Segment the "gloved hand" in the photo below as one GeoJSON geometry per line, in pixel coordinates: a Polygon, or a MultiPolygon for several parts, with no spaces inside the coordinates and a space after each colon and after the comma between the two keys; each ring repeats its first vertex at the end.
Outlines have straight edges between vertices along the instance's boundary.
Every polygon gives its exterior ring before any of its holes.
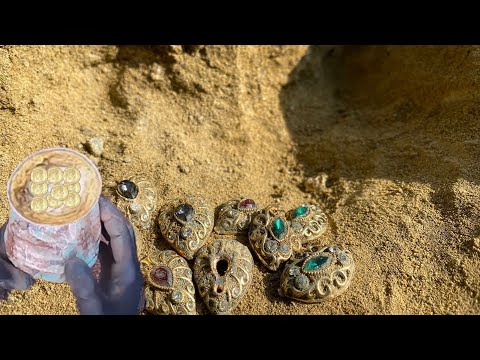
{"type": "Polygon", "coordinates": [[[144,295],[143,284],[144,280],[141,272],[136,250],[135,235],[131,224],[121,212],[106,198],[101,196],[99,201],[100,211],[100,217],[102,224],[102,235],[107,242],[100,242],[99,255],[101,270],[99,282],[95,280],[92,271],[84,261],[75,257],[67,261],[65,267],[65,277],[73,292],[80,314],[138,314],[144,307],[144,295]]]}
{"type": "Polygon", "coordinates": [[[6,299],[9,292],[14,289],[21,290],[25,290],[29,288],[33,285],[34,281],[33,277],[26,273],[16,268],[9,260],[6,254],[4,239],[4,235],[6,223],[0,228],[0,300],[6,299]]]}

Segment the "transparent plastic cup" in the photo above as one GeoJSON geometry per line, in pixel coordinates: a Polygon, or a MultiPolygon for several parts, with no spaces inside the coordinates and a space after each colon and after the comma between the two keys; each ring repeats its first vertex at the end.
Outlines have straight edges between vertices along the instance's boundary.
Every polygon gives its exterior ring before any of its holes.
{"type": "Polygon", "coordinates": [[[5,233],[5,244],[7,256],[15,266],[31,275],[35,278],[53,282],[65,282],[64,271],[65,261],[75,255],[92,267],[97,260],[101,229],[98,200],[101,193],[102,179],[96,166],[86,156],[73,150],[65,148],[50,148],[37,151],[30,155],[19,164],[10,176],[7,186],[7,195],[10,207],[9,218],[5,233]],[[45,210],[44,198],[48,205],[45,210]]]}

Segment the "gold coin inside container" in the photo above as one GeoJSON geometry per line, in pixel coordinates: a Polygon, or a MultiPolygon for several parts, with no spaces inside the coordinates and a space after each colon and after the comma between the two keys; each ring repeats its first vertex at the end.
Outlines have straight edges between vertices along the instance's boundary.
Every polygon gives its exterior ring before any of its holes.
{"type": "Polygon", "coordinates": [[[67,184],[66,187],[69,192],[71,191],[74,192],[79,193],[81,188],[80,184],[79,183],[76,183],[72,184],[67,184]]]}
{"type": "Polygon", "coordinates": [[[60,183],[63,179],[63,171],[58,167],[53,167],[48,170],[48,179],[49,183],[55,184],[60,183]]]}
{"type": "Polygon", "coordinates": [[[67,207],[72,208],[78,206],[80,203],[80,195],[75,192],[68,192],[68,195],[64,202],[64,205],[67,207]]]}
{"type": "Polygon", "coordinates": [[[46,199],[43,197],[34,197],[31,202],[31,209],[36,213],[42,213],[46,211],[48,207],[48,203],[46,199]]]}
{"type": "Polygon", "coordinates": [[[47,181],[48,175],[47,170],[42,166],[38,166],[40,167],[36,167],[32,170],[31,175],[30,177],[32,182],[37,183],[42,183],[46,181],[47,181]]]}
{"type": "Polygon", "coordinates": [[[46,182],[42,183],[36,183],[32,182],[30,185],[30,193],[35,196],[41,196],[45,194],[48,190],[48,186],[46,182]]]}
{"type": "Polygon", "coordinates": [[[68,191],[65,185],[56,185],[54,186],[53,186],[50,192],[50,196],[54,199],[58,201],[62,201],[66,199],[68,195],[68,191]]]}
{"type": "Polygon", "coordinates": [[[70,184],[77,183],[80,179],[80,171],[74,168],[68,168],[66,169],[65,169],[63,174],[64,176],[65,183],[70,184]]]}
{"type": "Polygon", "coordinates": [[[64,203],[64,201],[62,200],[57,200],[52,197],[50,193],[47,197],[48,205],[50,208],[54,208],[56,209],[61,207],[64,203]]]}

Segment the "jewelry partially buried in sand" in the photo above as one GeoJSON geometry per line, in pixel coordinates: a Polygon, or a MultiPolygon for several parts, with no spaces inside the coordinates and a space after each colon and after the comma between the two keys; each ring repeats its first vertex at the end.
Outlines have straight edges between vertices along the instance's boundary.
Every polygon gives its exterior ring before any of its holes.
{"type": "Polygon", "coordinates": [[[175,200],[161,207],[158,218],[158,222],[160,230],[163,236],[172,247],[182,256],[188,260],[192,260],[197,252],[206,242],[213,229],[214,219],[214,209],[200,196],[196,196],[188,195],[183,198],[175,200]]]}
{"type": "Polygon", "coordinates": [[[249,250],[246,246],[235,240],[225,239],[217,239],[213,243],[205,245],[197,252],[194,263],[194,277],[200,296],[211,313],[219,315],[231,313],[235,307],[239,304],[252,282],[253,276],[253,258],[249,250]]]}
{"type": "Polygon", "coordinates": [[[62,168],[57,166],[53,166],[47,170],[45,166],[37,166],[32,171],[30,176],[31,184],[29,189],[33,197],[30,204],[30,208],[36,213],[42,213],[50,209],[57,209],[63,206],[70,208],[74,208],[80,205],[81,199],[79,194],[81,187],[80,185],[81,175],[79,170],[73,167],[62,168]]]}
{"type": "Polygon", "coordinates": [[[292,231],[295,236],[299,237],[302,244],[310,242],[319,238],[326,230],[328,224],[328,220],[327,216],[320,207],[312,204],[303,204],[288,212],[287,218],[290,222],[292,231]]]}
{"type": "Polygon", "coordinates": [[[158,315],[196,315],[195,294],[195,289],[192,278],[192,272],[186,260],[171,250],[165,250],[155,254],[151,257],[147,256],[141,259],[141,266],[146,282],[144,286],[146,302],[145,309],[147,312],[158,315]]]}
{"type": "Polygon", "coordinates": [[[274,204],[272,204],[254,214],[249,228],[248,237],[251,248],[263,264],[271,271],[277,271],[280,267],[282,263],[286,261],[292,256],[294,252],[300,250],[301,245],[299,239],[293,236],[290,228],[290,224],[285,217],[285,211],[280,207],[274,204]]]}
{"type": "Polygon", "coordinates": [[[233,199],[221,205],[215,224],[214,231],[218,234],[238,234],[247,232],[251,221],[252,215],[257,209],[257,204],[253,199],[242,197],[235,199],[233,199]]]}
{"type": "Polygon", "coordinates": [[[279,293],[280,295],[291,298],[298,301],[308,303],[316,303],[336,297],[346,291],[350,284],[355,270],[355,266],[352,254],[347,250],[337,245],[331,245],[320,248],[315,245],[311,245],[303,252],[295,254],[287,263],[281,275],[279,293]]]}
{"type": "Polygon", "coordinates": [[[131,176],[117,183],[114,183],[107,186],[105,190],[110,193],[114,192],[117,199],[116,206],[124,213],[134,226],[144,230],[150,228],[153,222],[152,219],[152,215],[156,209],[157,203],[157,192],[151,181],[139,176],[131,176]]]}

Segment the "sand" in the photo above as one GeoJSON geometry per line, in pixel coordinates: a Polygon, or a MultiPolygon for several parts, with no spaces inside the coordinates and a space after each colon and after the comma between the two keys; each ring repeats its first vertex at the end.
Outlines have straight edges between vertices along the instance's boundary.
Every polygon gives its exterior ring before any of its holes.
{"type": "MultiPolygon", "coordinates": [[[[128,175],[142,174],[151,178],[158,192],[158,206],[184,193],[200,194],[215,205],[241,195],[252,197],[262,206],[277,201],[287,210],[303,202],[319,202],[332,221],[320,244],[337,243],[351,250],[356,262],[356,273],[347,292],[323,304],[300,304],[278,296],[280,272],[270,272],[255,258],[253,283],[233,314],[480,314],[480,188],[479,145],[480,47],[474,46],[71,46],[1,46],[0,51],[0,223],[8,219],[7,179],[21,159],[41,148],[63,146],[88,154],[84,144],[94,136],[105,140],[101,157],[88,155],[98,164],[104,183],[120,181],[128,175]]],[[[14,291],[0,304],[0,314],[77,314],[74,299],[67,285],[37,281],[30,291],[14,291]]],[[[169,247],[156,228],[141,232],[145,255],[169,247]]],[[[197,297],[197,312],[208,313],[197,297]]]]}

